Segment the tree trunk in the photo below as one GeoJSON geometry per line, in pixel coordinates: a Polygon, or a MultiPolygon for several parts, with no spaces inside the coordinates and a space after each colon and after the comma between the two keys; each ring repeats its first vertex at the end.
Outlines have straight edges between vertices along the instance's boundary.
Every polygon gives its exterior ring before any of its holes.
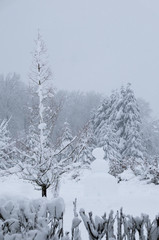
{"type": "Polygon", "coordinates": [[[42,188],[42,197],[47,197],[47,190],[46,185],[43,185],[42,188]]]}

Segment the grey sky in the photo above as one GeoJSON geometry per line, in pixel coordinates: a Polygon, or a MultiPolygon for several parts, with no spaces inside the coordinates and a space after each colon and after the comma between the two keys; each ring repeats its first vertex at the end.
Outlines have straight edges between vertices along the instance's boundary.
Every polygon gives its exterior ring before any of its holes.
{"type": "Polygon", "coordinates": [[[92,90],[109,94],[112,89],[120,87],[124,83],[131,82],[137,96],[139,96],[150,102],[151,106],[154,110],[155,114],[159,116],[159,109],[158,105],[159,101],[159,0],[65,0],[0,0],[0,73],[19,72],[24,80],[28,82],[27,75],[31,61],[31,54],[34,44],[33,40],[36,36],[37,30],[39,27],[47,45],[50,59],[50,64],[54,73],[54,85],[58,88],[62,89],[87,91],[92,90]]]}

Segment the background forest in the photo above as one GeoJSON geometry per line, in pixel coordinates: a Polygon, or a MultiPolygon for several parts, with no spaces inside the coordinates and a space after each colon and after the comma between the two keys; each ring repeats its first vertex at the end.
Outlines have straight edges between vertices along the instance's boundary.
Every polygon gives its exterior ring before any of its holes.
{"type": "MultiPolygon", "coordinates": [[[[156,183],[158,183],[157,176],[159,148],[159,119],[153,119],[151,109],[148,103],[142,99],[136,99],[132,88],[129,83],[126,87],[122,86],[120,90],[114,90],[110,96],[104,96],[99,93],[91,92],[84,93],[75,91],[71,92],[60,90],[55,90],[54,102],[58,108],[56,123],[51,137],[51,141],[54,142],[62,138],[67,126],[70,133],[69,140],[83,132],[90,134],[85,134],[85,142],[89,142],[89,147],[92,149],[98,146],[103,147],[105,151],[105,159],[110,160],[111,164],[115,165],[118,169],[114,170],[114,175],[122,171],[132,164],[133,166],[135,161],[139,161],[138,167],[141,164],[152,165],[150,172],[154,174],[154,170],[156,178],[152,180],[156,183]],[[92,138],[91,141],[87,138],[92,138]]],[[[27,85],[21,80],[19,75],[10,73],[6,76],[0,75],[0,82],[1,86],[0,91],[1,102],[0,100],[0,113],[1,123],[6,120],[10,138],[18,143],[22,139],[28,134],[30,124],[32,120],[32,115],[30,115],[30,108],[36,108],[38,101],[37,97],[33,93],[33,88],[29,85],[27,85]]],[[[137,173],[141,174],[141,170],[137,173]]]]}

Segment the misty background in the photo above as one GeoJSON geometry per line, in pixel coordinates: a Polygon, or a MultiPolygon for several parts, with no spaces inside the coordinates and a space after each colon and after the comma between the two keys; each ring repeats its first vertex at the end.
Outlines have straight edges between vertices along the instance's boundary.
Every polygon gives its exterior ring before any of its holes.
{"type": "Polygon", "coordinates": [[[63,0],[59,1],[55,0],[0,0],[0,73],[6,74],[10,72],[15,72],[19,74],[24,82],[28,83],[28,74],[31,63],[31,53],[37,33],[37,29],[39,29],[46,43],[48,50],[50,63],[53,73],[53,78],[54,86],[59,89],[102,92],[105,95],[110,94],[112,89],[119,88],[122,84],[131,83],[137,97],[143,98],[150,103],[150,105],[153,110],[153,116],[159,117],[158,103],[159,99],[158,91],[159,79],[159,35],[158,30],[159,16],[158,12],[159,4],[157,0],[152,1],[142,0],[126,1],[128,0],[115,1],[99,0],[101,1],[89,0],[82,0],[78,1],[70,0],[63,0]]]}

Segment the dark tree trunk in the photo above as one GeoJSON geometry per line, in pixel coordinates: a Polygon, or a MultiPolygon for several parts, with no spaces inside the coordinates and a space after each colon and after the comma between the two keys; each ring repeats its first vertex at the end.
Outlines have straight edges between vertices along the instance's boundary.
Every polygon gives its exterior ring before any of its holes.
{"type": "Polygon", "coordinates": [[[46,185],[43,185],[42,188],[42,197],[47,197],[47,190],[46,185]]]}

